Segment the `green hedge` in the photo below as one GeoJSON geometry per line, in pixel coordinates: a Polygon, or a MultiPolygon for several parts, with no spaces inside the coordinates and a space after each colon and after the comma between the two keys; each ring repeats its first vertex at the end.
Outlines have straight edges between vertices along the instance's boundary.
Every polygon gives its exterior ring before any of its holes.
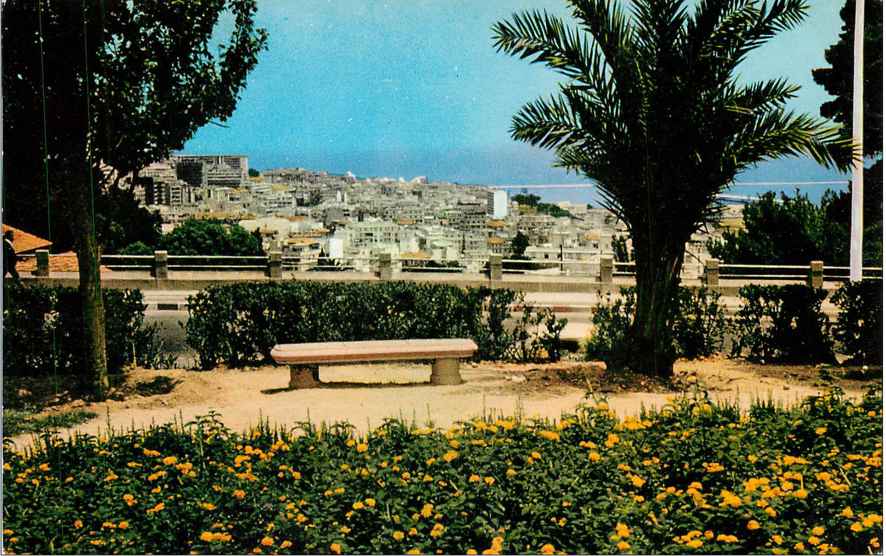
{"type": "MultiPolygon", "coordinates": [[[[510,315],[510,307],[522,302],[522,294],[513,291],[484,288],[464,289],[449,285],[402,282],[378,283],[311,282],[243,283],[208,288],[189,298],[189,318],[186,326],[187,342],[197,353],[201,368],[211,368],[219,362],[238,365],[270,359],[270,352],[274,345],[283,343],[420,338],[473,338],[479,346],[478,358],[489,359],[509,358],[527,354],[529,358],[556,358],[560,327],[548,332],[537,329],[529,340],[506,328],[504,322],[510,315]]],[[[540,320],[557,320],[547,311],[542,311],[540,320]]]]}
{"type": "Polygon", "coordinates": [[[845,283],[832,297],[832,302],[841,309],[834,328],[834,335],[837,341],[841,343],[843,352],[850,356],[852,363],[882,365],[883,359],[883,284],[879,279],[866,281],[845,283]]]}
{"type": "Polygon", "coordinates": [[[710,404],[704,399],[679,399],[658,411],[619,421],[604,403],[582,408],[554,423],[491,419],[467,422],[446,431],[415,427],[394,419],[365,436],[354,436],[346,423],[320,429],[308,423],[274,429],[266,425],[240,435],[225,429],[208,416],[186,425],[154,427],[100,439],[84,436],[44,443],[35,452],[21,453],[4,447],[4,548],[20,553],[178,554],[199,553],[244,554],[375,554],[556,553],[640,554],[881,553],[882,533],[882,397],[874,391],[862,400],[850,401],[835,394],[786,409],[759,400],[746,413],[731,405],[710,404]]]}
{"type": "MultiPolygon", "coordinates": [[[[77,289],[60,287],[25,286],[8,281],[4,283],[3,334],[3,372],[15,376],[38,376],[52,373],[81,375],[83,367],[83,328],[80,296],[77,289]]],[[[125,290],[107,289],[103,291],[106,322],[107,365],[109,373],[119,373],[126,364],[135,360],[141,364],[146,364],[145,355],[155,344],[155,328],[145,326],[143,296],[139,290],[125,290]]]]}
{"type": "MultiPolygon", "coordinates": [[[[702,288],[696,291],[681,286],[678,292],[673,314],[670,320],[673,330],[675,355],[691,359],[708,356],[722,349],[724,338],[728,325],[723,309],[719,302],[720,296],[718,292],[702,288]]],[[[624,341],[633,321],[636,302],[635,287],[622,287],[619,296],[613,300],[611,295],[592,310],[593,333],[586,343],[586,358],[590,360],[601,359],[611,368],[621,368],[626,360],[626,352],[633,348],[624,341]]]]}
{"type": "Polygon", "coordinates": [[[742,304],[735,318],[739,340],[733,345],[733,356],[745,355],[749,360],[763,362],[803,363],[834,362],[833,344],[828,317],[821,311],[821,305],[827,296],[827,291],[802,285],[769,286],[747,285],[738,290],[742,304]]]}

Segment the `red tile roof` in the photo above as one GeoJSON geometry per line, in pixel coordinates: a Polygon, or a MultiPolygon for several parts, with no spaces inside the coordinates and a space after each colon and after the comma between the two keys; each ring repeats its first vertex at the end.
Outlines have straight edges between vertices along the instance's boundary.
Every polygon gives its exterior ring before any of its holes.
{"type": "Polygon", "coordinates": [[[13,239],[13,243],[16,253],[28,253],[43,248],[47,248],[53,244],[48,240],[11,226],[3,224],[2,229],[4,234],[9,230],[13,231],[14,235],[13,239]]]}
{"type": "MultiPolygon", "coordinates": [[[[79,272],[79,267],[77,257],[73,251],[69,251],[61,254],[52,254],[49,258],[49,267],[50,274],[61,272],[79,272]]],[[[29,274],[36,269],[36,258],[32,257],[18,262],[16,266],[17,271],[21,274],[29,274]]],[[[111,272],[106,266],[100,266],[100,271],[102,274],[111,272]]]]}

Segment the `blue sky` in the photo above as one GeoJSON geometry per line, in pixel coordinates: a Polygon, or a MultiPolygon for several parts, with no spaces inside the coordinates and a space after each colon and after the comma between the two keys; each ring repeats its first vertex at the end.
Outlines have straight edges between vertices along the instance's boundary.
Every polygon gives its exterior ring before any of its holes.
{"type": "MultiPolygon", "coordinates": [[[[512,141],[508,133],[511,117],[525,102],[554,91],[559,76],[541,66],[498,53],[492,48],[490,25],[516,11],[538,8],[566,15],[563,0],[372,0],[259,0],[258,24],[269,31],[269,49],[262,53],[234,114],[223,127],[209,125],[200,130],[183,150],[190,153],[234,152],[249,155],[252,168],[296,166],[342,173],[349,170],[360,176],[428,176],[433,179],[490,184],[577,183],[585,180],[551,167],[551,153],[512,141]]],[[[837,39],[840,28],[839,10],[842,0],[812,0],[809,16],[800,28],[783,34],[759,50],[741,68],[742,75],[754,79],[784,76],[803,88],[790,107],[815,114],[828,94],[811,80],[811,68],[825,66],[824,50],[837,39]]],[[[756,181],[832,179],[837,176],[805,160],[768,162],[741,178],[756,181]]]]}

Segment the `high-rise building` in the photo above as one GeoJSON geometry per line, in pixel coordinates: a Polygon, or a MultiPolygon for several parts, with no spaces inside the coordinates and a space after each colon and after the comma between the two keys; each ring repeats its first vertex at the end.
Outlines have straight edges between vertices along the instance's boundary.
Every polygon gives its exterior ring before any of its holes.
{"type": "Polygon", "coordinates": [[[487,205],[486,214],[495,219],[503,219],[507,217],[508,209],[508,196],[506,190],[489,190],[487,193],[487,205]]]}
{"type": "Polygon", "coordinates": [[[174,155],[170,158],[175,164],[178,177],[193,186],[200,187],[206,186],[215,187],[237,187],[248,181],[248,157],[240,155],[174,155]]]}

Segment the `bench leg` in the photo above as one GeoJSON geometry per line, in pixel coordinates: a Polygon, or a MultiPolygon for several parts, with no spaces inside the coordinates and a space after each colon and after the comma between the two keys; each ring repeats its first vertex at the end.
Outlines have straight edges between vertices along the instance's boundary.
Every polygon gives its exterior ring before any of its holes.
{"type": "Polygon", "coordinates": [[[319,365],[290,365],[290,376],[289,389],[313,388],[318,387],[322,384],[319,379],[319,365]]]}
{"type": "Polygon", "coordinates": [[[459,359],[436,359],[432,366],[432,371],[430,380],[431,384],[438,385],[457,385],[463,382],[459,372],[459,359]]]}

